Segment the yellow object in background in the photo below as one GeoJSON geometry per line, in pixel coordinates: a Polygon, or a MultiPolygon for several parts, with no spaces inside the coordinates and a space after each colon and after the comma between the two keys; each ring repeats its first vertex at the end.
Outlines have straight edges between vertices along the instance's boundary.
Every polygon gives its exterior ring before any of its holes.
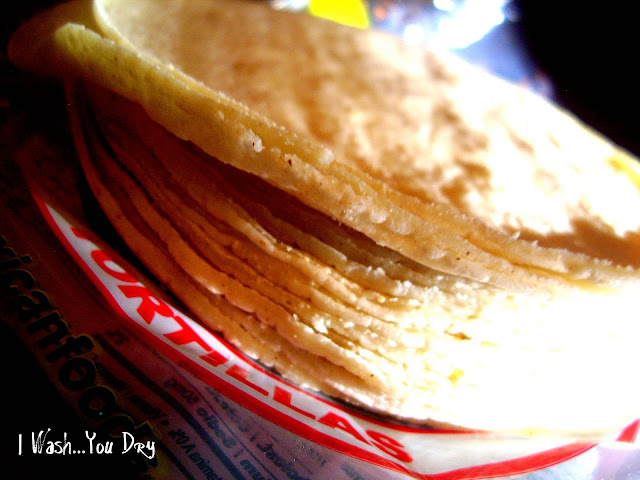
{"type": "Polygon", "coordinates": [[[336,22],[355,27],[365,29],[370,25],[367,7],[364,1],[360,0],[310,0],[308,7],[309,13],[315,16],[325,18],[336,22]]]}

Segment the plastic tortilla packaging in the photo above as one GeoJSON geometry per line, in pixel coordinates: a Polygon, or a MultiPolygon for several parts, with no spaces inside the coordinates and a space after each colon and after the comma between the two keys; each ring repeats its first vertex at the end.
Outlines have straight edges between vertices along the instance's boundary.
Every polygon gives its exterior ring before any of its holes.
{"type": "Polygon", "coordinates": [[[12,104],[0,131],[2,151],[0,205],[3,220],[0,233],[0,305],[3,322],[19,337],[65,401],[87,428],[83,432],[48,431],[46,424],[36,431],[22,432],[8,455],[34,460],[68,458],[68,466],[81,459],[99,459],[142,478],[201,479],[417,479],[450,480],[495,478],[528,479],[630,479],[640,470],[640,445],[637,439],[640,419],[606,435],[595,437],[555,434],[533,435],[433,427],[379,415],[299,385],[248,356],[191,316],[187,308],[132,254],[106,220],[87,184],[80,163],[85,152],[76,150],[66,112],[59,107],[76,99],[71,89],[64,93],[54,81],[26,77],[22,92],[38,91],[35,101],[12,104]]]}
{"type": "MultiPolygon", "coordinates": [[[[184,314],[84,223],[79,223],[58,211],[41,196],[43,180],[38,184],[22,185],[16,177],[9,198],[3,194],[3,207],[8,218],[2,238],[2,275],[5,297],[3,317],[25,342],[67,400],[91,428],[114,441],[114,457],[121,455],[138,467],[145,478],[345,478],[423,478],[427,479],[516,478],[630,478],[616,473],[639,460],[640,452],[635,446],[638,421],[606,442],[569,441],[565,438],[507,436],[480,432],[460,432],[407,426],[367,415],[286,381],[245,356],[184,314]],[[122,432],[131,433],[143,448],[121,452],[127,447],[122,432]],[[20,200],[20,212],[10,207],[20,200]]],[[[23,164],[27,177],[36,178],[44,146],[40,138],[32,164],[23,164]]]]}
{"type": "Polygon", "coordinates": [[[370,416],[312,392],[298,388],[248,358],[189,318],[154,288],[87,226],[70,220],[44,200],[37,185],[31,185],[20,200],[25,203],[18,214],[9,208],[19,197],[2,198],[9,220],[2,238],[2,275],[5,297],[3,317],[31,349],[62,395],[92,427],[116,445],[114,456],[123,455],[147,478],[301,478],[395,478],[454,479],[507,478],[626,478],[640,457],[636,444],[638,421],[606,442],[569,441],[565,438],[503,436],[479,432],[472,433],[410,427],[370,416]],[[146,447],[124,453],[123,431],[132,434],[140,444],[154,443],[154,451],[146,447]],[[28,221],[40,214],[43,220],[28,221]]]}
{"type": "MultiPolygon", "coordinates": [[[[559,478],[628,479],[640,461],[636,422],[604,441],[572,441],[562,437],[536,437],[418,428],[372,416],[283,380],[199,325],[119,253],[120,248],[87,195],[76,162],[61,122],[37,131],[20,131],[21,122],[14,119],[4,125],[3,136],[20,140],[9,161],[3,161],[3,207],[2,258],[3,321],[18,334],[69,405],[103,441],[93,448],[113,442],[113,461],[123,462],[143,478],[276,478],[329,478],[336,479],[381,478],[460,479],[505,478],[532,479],[559,478]]],[[[29,432],[25,432],[24,455],[34,458],[29,432]]],[[[88,449],[88,439],[82,434],[73,445],[88,449]]]]}

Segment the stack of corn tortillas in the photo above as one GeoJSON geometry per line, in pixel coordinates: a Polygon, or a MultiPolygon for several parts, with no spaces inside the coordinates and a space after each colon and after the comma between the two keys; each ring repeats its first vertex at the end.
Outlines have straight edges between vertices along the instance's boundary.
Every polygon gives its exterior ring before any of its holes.
{"type": "Polygon", "coordinates": [[[260,3],[237,1],[105,1],[66,3],[31,20],[13,36],[9,55],[18,66],[69,78],[73,120],[86,177],[103,209],[134,253],[199,319],[247,353],[300,384],[377,412],[407,419],[475,429],[591,433],[618,427],[640,415],[640,390],[632,378],[639,329],[635,302],[640,290],[640,172],[635,159],[546,102],[448,56],[405,45],[400,40],[377,32],[357,30],[301,14],[275,11],[260,3]]]}

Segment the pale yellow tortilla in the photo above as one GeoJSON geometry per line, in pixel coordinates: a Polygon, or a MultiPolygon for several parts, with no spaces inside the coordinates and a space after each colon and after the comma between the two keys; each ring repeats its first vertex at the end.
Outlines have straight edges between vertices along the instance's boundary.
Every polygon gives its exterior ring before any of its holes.
{"type": "MultiPolygon", "coordinates": [[[[624,212],[619,205],[638,205],[638,177],[629,179],[628,172],[612,176],[611,165],[627,155],[562,113],[529,94],[449,58],[443,58],[372,32],[354,35],[351,29],[299,15],[273,11],[243,2],[230,8],[225,2],[173,2],[160,8],[152,2],[97,1],[98,21],[108,36],[172,65],[215,90],[219,90],[296,133],[327,146],[339,162],[383,181],[385,186],[421,199],[414,213],[438,225],[437,215],[449,215],[450,210],[427,212],[424,200],[453,206],[507,234],[517,233],[545,245],[566,248],[638,267],[639,222],[624,212]],[[598,188],[616,193],[614,197],[592,195],[597,181],[598,188]],[[148,32],[166,32],[161,41],[148,32]],[[603,246],[603,237],[612,243],[603,246]]],[[[475,240],[473,228],[462,225],[455,232],[498,254],[506,239],[475,240]]],[[[532,262],[526,246],[509,244],[519,252],[511,260],[515,263],[532,262]]],[[[396,197],[405,209],[408,199],[396,197]]],[[[449,218],[446,230],[454,230],[449,218]]],[[[480,235],[494,236],[482,229],[480,235]]]]}
{"type": "MultiPolygon", "coordinates": [[[[377,172],[389,176],[372,162],[369,168],[353,170],[349,154],[336,158],[327,145],[341,153],[339,143],[318,143],[316,139],[278,128],[282,119],[276,115],[276,123],[228,97],[237,93],[210,90],[174,68],[159,64],[152,59],[102,40],[83,28],[68,25],[55,32],[52,48],[67,57],[64,69],[68,72],[75,63],[82,73],[144,104],[151,116],[179,136],[193,141],[206,151],[224,161],[255,174],[297,196],[306,203],[361,231],[376,241],[426,265],[476,280],[522,288],[532,284],[538,285],[557,275],[577,279],[612,281],[626,277],[625,271],[564,251],[549,251],[492,230],[472,216],[464,218],[445,204],[432,204],[400,192],[418,186],[421,182],[393,182],[388,178],[379,179],[368,174],[377,172]],[[287,168],[289,161],[295,162],[295,168],[287,168]]],[[[365,65],[358,65],[357,59],[365,55],[353,52],[356,47],[365,51],[370,42],[386,44],[375,34],[349,42],[349,31],[336,25],[320,22],[320,34],[326,30],[338,37],[345,65],[355,63],[363,80],[371,77],[365,65]]],[[[299,31],[298,23],[309,21],[304,17],[286,15],[284,20],[278,16],[275,21],[280,31],[299,31]]],[[[416,163],[417,156],[403,159],[395,154],[384,167],[389,170],[404,162],[413,162],[415,167],[402,169],[411,172],[411,179],[420,179],[413,171],[424,163],[416,163]]],[[[106,33],[124,46],[129,40],[107,22],[110,17],[98,16],[106,33]]],[[[177,51],[195,43],[193,32],[172,37],[149,34],[149,38],[178,38],[177,51]]],[[[634,246],[638,234],[626,232],[626,236],[603,236],[625,247],[634,246]]],[[[236,25],[249,25],[254,6],[247,10],[240,5],[236,25]],[[249,20],[241,18],[245,11],[249,12],[249,20]]],[[[200,5],[219,10],[216,3],[185,2],[180,8],[191,9],[200,5]]],[[[196,10],[187,13],[185,24],[193,25],[192,20],[209,17],[196,10]]],[[[620,156],[618,151],[597,139],[601,151],[620,156]]],[[[376,111],[371,108],[360,115],[378,122],[376,111]]],[[[154,18],[172,10],[164,3],[157,13],[143,18],[154,18]]],[[[284,76],[296,76],[297,64],[292,61],[284,76]]],[[[260,48],[253,54],[259,59],[269,55],[269,49],[260,48]]],[[[220,59],[212,54],[208,65],[212,70],[220,59]]],[[[239,81],[252,85],[252,77],[243,74],[239,81]]],[[[332,105],[342,97],[334,95],[323,104],[332,105]]],[[[280,98],[273,104],[288,106],[295,98],[288,102],[280,98]]],[[[185,61],[181,68],[188,67],[193,56],[184,55],[185,61]]],[[[319,63],[317,79],[322,77],[325,64],[319,63]]],[[[315,119],[320,112],[311,109],[306,116],[315,119]]],[[[382,92],[373,89],[368,97],[378,98],[382,92]]],[[[344,122],[344,118],[328,118],[327,123],[344,122]]],[[[319,34],[306,37],[307,44],[312,44],[319,34]]],[[[304,51],[305,36],[295,43],[304,51]]],[[[448,77],[436,69],[432,77],[448,77]]],[[[140,11],[148,2],[143,2],[131,12],[140,11]]],[[[258,8],[259,15],[276,13],[258,8]]],[[[369,85],[360,89],[366,94],[373,88],[369,85]]],[[[632,184],[626,174],[621,177],[627,185],[632,184]]],[[[158,31],[142,26],[140,32],[158,31]]],[[[235,34],[244,38],[245,27],[235,34]]],[[[349,131],[348,122],[338,130],[349,131]]],[[[405,132],[399,131],[397,138],[406,138],[405,132]]],[[[166,42],[159,42],[158,49],[166,48],[166,42]]],[[[606,165],[606,159],[599,158],[598,164],[606,165]]],[[[380,151],[389,150],[382,141],[380,151]]],[[[401,48],[391,40],[390,44],[394,49],[401,48]]],[[[38,58],[19,54],[18,58],[38,58]]],[[[341,76],[335,87],[342,87],[341,76]]],[[[604,230],[596,225],[589,230],[604,230]]],[[[629,247],[614,250],[629,252],[629,247]]],[[[417,56],[412,49],[406,55],[417,56]]],[[[224,38],[234,38],[225,31],[224,38]]],[[[430,56],[419,59],[423,64],[430,56]]],[[[428,83],[431,78],[421,78],[428,83]]]]}
{"type": "MultiPolygon", "coordinates": [[[[399,40],[377,33],[358,31],[302,15],[275,11],[257,3],[177,1],[74,2],[35,18],[13,37],[9,55],[18,65],[86,82],[88,112],[78,114],[76,131],[83,132],[82,117],[94,118],[96,132],[79,133],[79,145],[107,141],[108,148],[83,155],[86,174],[103,208],[136,254],[203,321],[246,352],[301,383],[371,409],[409,419],[485,429],[588,432],[607,430],[637,416],[639,389],[611,374],[631,364],[639,331],[633,316],[639,285],[638,219],[623,209],[640,206],[636,161],[553,106],[453,59],[403,45],[399,40]]],[[[82,104],[85,93],[69,99],[82,104]]]]}

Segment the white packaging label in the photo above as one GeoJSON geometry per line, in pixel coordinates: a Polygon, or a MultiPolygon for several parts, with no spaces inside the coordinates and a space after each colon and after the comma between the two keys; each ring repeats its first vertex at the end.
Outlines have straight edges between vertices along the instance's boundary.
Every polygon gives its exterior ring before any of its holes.
{"type": "Polygon", "coordinates": [[[493,478],[528,478],[529,472],[537,472],[533,478],[600,478],[615,479],[615,465],[610,459],[640,462],[640,451],[635,441],[640,422],[635,422],[608,443],[576,442],[560,438],[507,437],[488,433],[464,433],[401,425],[381,420],[314,392],[299,388],[250,359],[158,295],[125,267],[126,263],[113,253],[99,247],[93,233],[74,226],[50,206],[37,199],[45,217],[60,240],[109,303],[123,328],[110,330],[96,337],[110,360],[98,363],[98,371],[123,404],[136,411],[150,422],[158,439],[157,451],[163,460],[156,467],[157,477],[225,479],[397,479],[410,478],[442,480],[493,478]]]}

